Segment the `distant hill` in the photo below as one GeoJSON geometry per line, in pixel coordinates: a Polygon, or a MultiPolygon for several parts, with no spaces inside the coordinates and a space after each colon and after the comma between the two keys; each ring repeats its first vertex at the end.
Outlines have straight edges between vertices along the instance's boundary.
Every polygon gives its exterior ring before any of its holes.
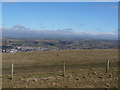
{"type": "Polygon", "coordinates": [[[2,42],[2,46],[5,46],[3,47],[8,46],[12,47],[15,46],[34,46],[38,47],[38,46],[42,48],[54,48],[59,49],[57,48],[62,49],[108,49],[117,48],[118,46],[118,41],[116,40],[103,40],[87,39],[19,39],[11,38],[13,39],[4,38],[2,42]]]}

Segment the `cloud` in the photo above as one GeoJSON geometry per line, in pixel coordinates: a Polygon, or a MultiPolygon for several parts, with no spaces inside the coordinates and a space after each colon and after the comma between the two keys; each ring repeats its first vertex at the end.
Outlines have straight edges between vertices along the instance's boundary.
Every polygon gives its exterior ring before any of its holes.
{"type": "Polygon", "coordinates": [[[56,30],[59,32],[68,33],[73,33],[73,30],[70,28],[66,29],[60,29],[56,30]]]}
{"type": "Polygon", "coordinates": [[[24,30],[29,30],[31,28],[27,28],[24,26],[20,25],[16,25],[12,27],[14,28],[12,29],[24,30]]]}
{"type": "Polygon", "coordinates": [[[86,26],[84,24],[80,24],[80,26],[86,26]]]}
{"type": "Polygon", "coordinates": [[[2,34],[3,38],[7,37],[8,38],[74,38],[83,39],[81,38],[90,39],[105,39],[112,40],[116,40],[118,36],[118,34],[113,32],[89,32],[91,31],[87,32],[89,31],[73,32],[75,31],[70,28],[66,29],[50,30],[36,30],[24,27],[25,26],[17,25],[13,26],[15,27],[9,28],[2,28],[2,34]]]}
{"type": "Polygon", "coordinates": [[[41,26],[39,27],[41,28],[45,28],[45,26],[41,23],[37,25],[41,26]]]}

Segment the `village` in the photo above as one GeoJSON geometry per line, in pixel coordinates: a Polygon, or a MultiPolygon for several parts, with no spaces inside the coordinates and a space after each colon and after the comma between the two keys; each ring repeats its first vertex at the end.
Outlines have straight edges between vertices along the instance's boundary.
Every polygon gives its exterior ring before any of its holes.
{"type": "Polygon", "coordinates": [[[48,51],[53,50],[54,51],[58,50],[62,50],[64,49],[54,48],[44,48],[32,46],[17,46],[9,48],[5,49],[2,49],[2,53],[11,53],[22,52],[26,52],[39,51],[48,51]]]}

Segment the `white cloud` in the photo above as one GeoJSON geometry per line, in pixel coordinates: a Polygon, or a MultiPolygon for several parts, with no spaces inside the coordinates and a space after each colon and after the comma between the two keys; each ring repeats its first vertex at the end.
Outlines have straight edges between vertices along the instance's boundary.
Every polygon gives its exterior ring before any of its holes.
{"type": "Polygon", "coordinates": [[[92,39],[108,39],[112,40],[113,38],[113,40],[117,39],[118,35],[117,33],[109,32],[89,32],[85,31],[77,32],[73,32],[75,31],[71,29],[67,29],[59,30],[61,29],[57,30],[36,30],[24,27],[24,26],[17,25],[11,28],[2,28],[2,33],[3,37],[18,38],[84,38],[89,39],[87,38],[92,39]]]}

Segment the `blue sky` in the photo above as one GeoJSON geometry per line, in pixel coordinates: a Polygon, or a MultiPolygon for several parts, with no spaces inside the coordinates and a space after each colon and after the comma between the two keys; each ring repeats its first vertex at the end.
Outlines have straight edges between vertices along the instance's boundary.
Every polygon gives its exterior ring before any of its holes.
{"type": "Polygon", "coordinates": [[[119,0],[2,0],[2,2],[119,2],[119,0]]]}
{"type": "Polygon", "coordinates": [[[44,3],[42,2],[19,2],[14,2],[12,3],[4,3],[2,4],[3,14],[2,12],[3,18],[3,26],[6,27],[12,27],[16,25],[21,25],[29,28],[43,30],[48,30],[67,29],[71,29],[75,31],[76,32],[82,31],[101,32],[113,32],[117,31],[118,21],[117,23],[118,18],[117,17],[118,15],[117,8],[114,7],[117,6],[117,2],[102,2],[95,2],[97,3],[89,2],[74,2],[76,3],[70,2],[59,3],[49,2],[44,3]]]}
{"type": "Polygon", "coordinates": [[[116,2],[3,2],[2,5],[2,26],[3,24],[2,32],[4,37],[8,37],[21,38],[21,37],[28,38],[64,38],[83,38],[102,39],[117,39],[118,33],[117,35],[118,29],[118,3],[116,2]]]}

